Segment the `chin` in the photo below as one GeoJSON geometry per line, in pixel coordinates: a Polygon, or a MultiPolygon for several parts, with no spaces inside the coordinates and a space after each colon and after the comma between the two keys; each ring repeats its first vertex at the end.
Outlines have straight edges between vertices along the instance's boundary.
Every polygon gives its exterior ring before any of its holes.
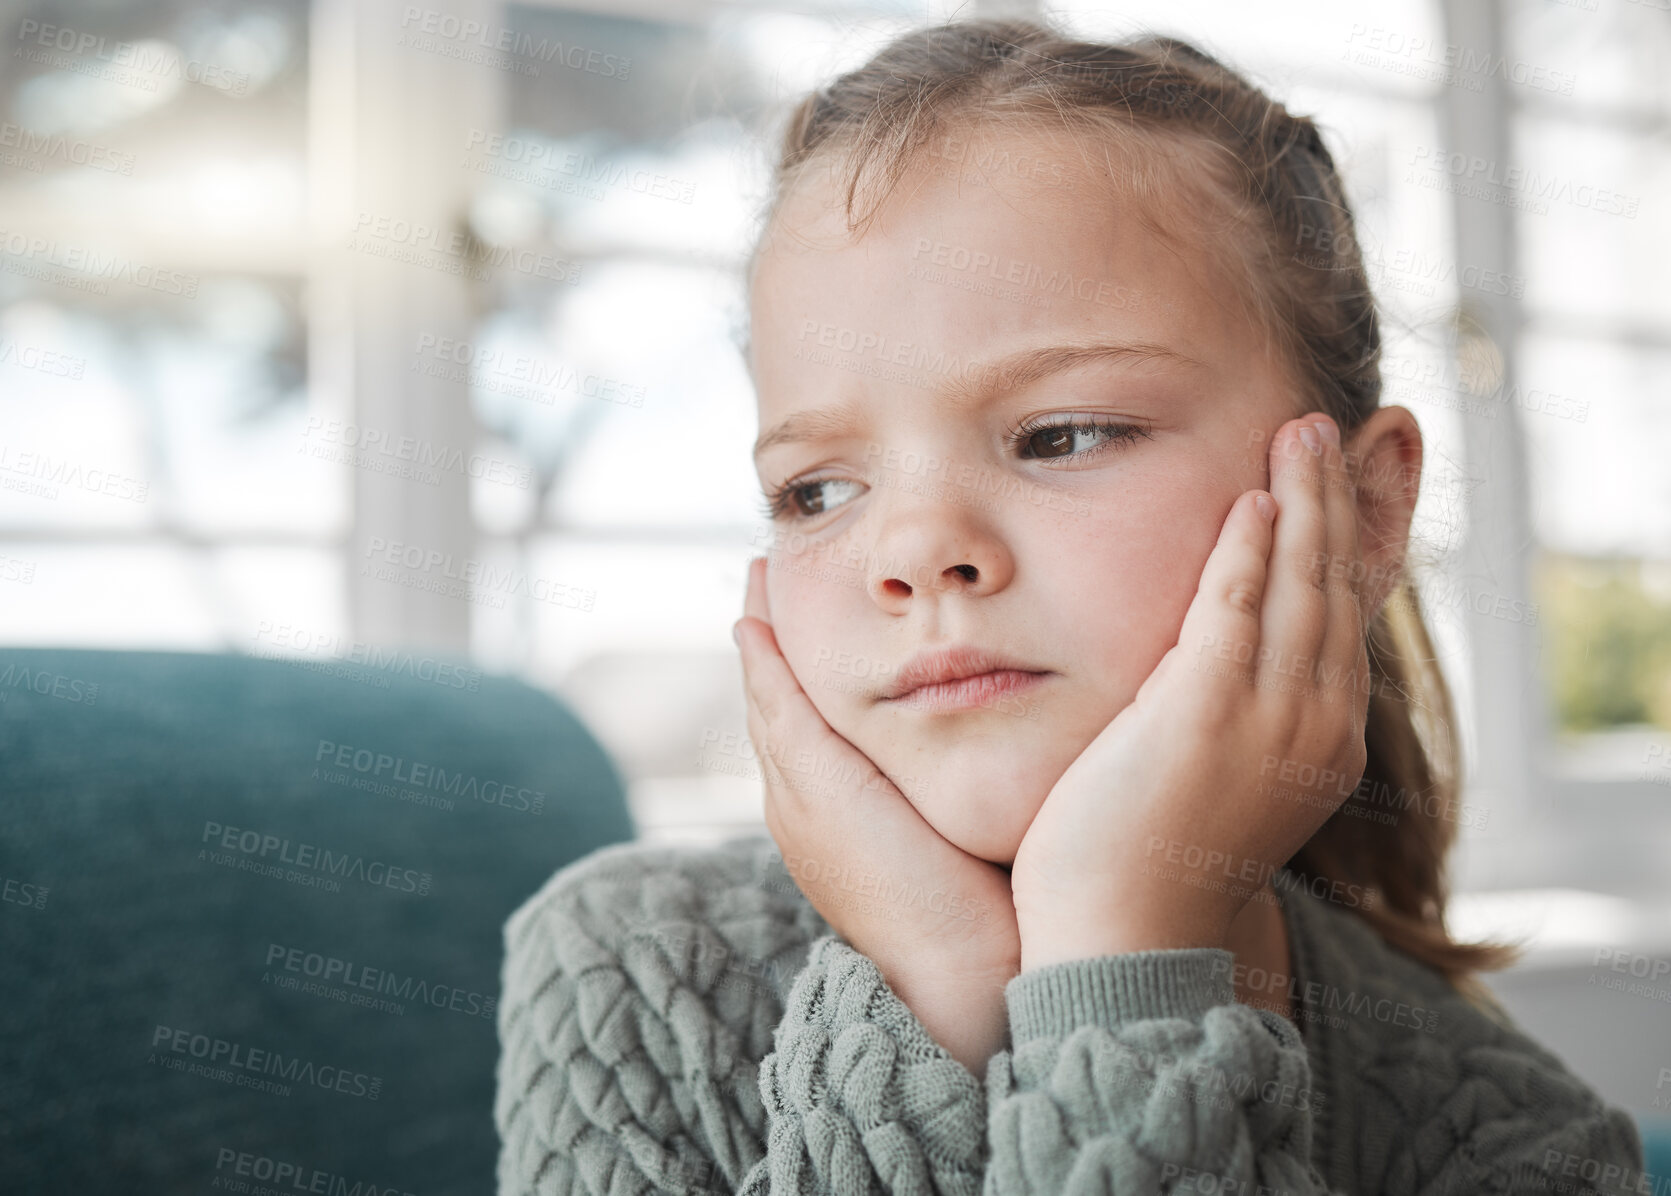
{"type": "Polygon", "coordinates": [[[1033,785],[1003,784],[998,778],[998,769],[975,769],[975,775],[967,778],[939,774],[932,778],[932,788],[912,803],[938,835],[976,858],[1005,867],[1011,865],[1024,835],[1048,791],[1032,793],[1033,785]]]}

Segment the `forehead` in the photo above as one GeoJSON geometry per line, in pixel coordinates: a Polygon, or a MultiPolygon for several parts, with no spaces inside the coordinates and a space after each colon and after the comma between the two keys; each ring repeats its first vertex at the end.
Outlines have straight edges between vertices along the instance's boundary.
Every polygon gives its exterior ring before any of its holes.
{"type": "Polygon", "coordinates": [[[1253,332],[1231,298],[1232,282],[1216,247],[1197,234],[1174,202],[1171,216],[1157,203],[1148,221],[1128,185],[1126,159],[1090,131],[1046,130],[1000,132],[989,129],[940,136],[914,158],[862,234],[848,232],[843,183],[830,162],[818,166],[786,196],[760,252],[750,294],[750,357],[763,417],[832,399],[891,389],[897,397],[926,397],[924,386],[889,380],[861,359],[831,368],[807,368],[812,345],[891,346],[895,355],[939,354],[961,361],[983,361],[1017,348],[1053,343],[1122,340],[1164,344],[1209,366],[1228,369],[1255,349],[1253,332]]]}

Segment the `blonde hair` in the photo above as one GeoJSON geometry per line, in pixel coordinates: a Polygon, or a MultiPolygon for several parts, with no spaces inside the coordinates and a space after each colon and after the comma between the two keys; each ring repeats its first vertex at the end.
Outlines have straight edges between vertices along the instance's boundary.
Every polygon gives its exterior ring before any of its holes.
{"type": "MultiPolygon", "coordinates": [[[[803,98],[790,113],[775,162],[762,235],[748,263],[749,280],[782,203],[813,164],[844,165],[848,231],[861,235],[907,168],[950,132],[974,128],[1089,131],[1145,226],[1159,237],[1176,237],[1183,217],[1225,250],[1241,309],[1294,372],[1304,403],[1294,411],[1323,410],[1349,435],[1379,407],[1381,345],[1377,314],[1341,178],[1313,120],[1293,114],[1241,76],[1185,41],[1156,35],[1118,44],[1077,40],[1039,21],[984,18],[916,28],[897,37],[865,63],[803,98]],[[869,208],[860,213],[861,182],[876,179],[869,208]]],[[[1402,568],[1367,633],[1372,685],[1366,728],[1367,764],[1362,782],[1286,866],[1302,877],[1359,886],[1370,898],[1348,906],[1390,945],[1430,966],[1487,1012],[1501,1009],[1469,973],[1508,966],[1521,949],[1515,944],[1458,942],[1447,930],[1445,860],[1457,834],[1459,755],[1451,698],[1409,578],[1402,568]]]]}

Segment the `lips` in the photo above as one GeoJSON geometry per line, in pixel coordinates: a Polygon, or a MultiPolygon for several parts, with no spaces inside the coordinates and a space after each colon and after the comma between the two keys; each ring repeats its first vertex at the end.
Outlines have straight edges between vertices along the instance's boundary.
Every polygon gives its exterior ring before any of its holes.
{"type": "Polygon", "coordinates": [[[1037,675],[1047,672],[1005,655],[969,646],[956,646],[951,648],[920,652],[909,659],[882,695],[885,700],[897,700],[922,687],[937,685],[992,673],[1014,672],[1037,675]]]}

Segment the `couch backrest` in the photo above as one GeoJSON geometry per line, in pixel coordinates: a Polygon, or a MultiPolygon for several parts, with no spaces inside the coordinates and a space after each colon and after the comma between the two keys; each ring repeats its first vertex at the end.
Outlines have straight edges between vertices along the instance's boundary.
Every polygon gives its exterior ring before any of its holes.
{"type": "Polygon", "coordinates": [[[432,1194],[491,1191],[497,1145],[491,1117],[503,921],[558,868],[601,846],[634,837],[620,778],[597,742],[559,701],[521,683],[398,653],[361,663],[289,662],[221,655],[0,648],[0,1128],[0,1191],[345,1191],[432,1194]]]}

